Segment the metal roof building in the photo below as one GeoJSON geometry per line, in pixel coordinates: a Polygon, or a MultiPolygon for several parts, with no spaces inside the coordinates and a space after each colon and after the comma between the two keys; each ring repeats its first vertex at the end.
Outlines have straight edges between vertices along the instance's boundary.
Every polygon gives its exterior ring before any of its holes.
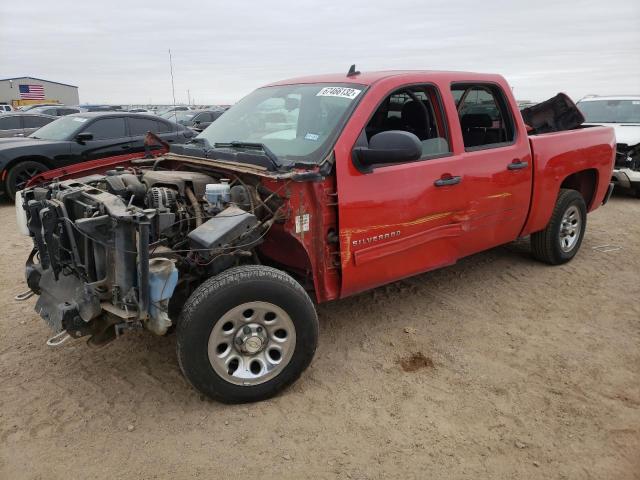
{"type": "Polygon", "coordinates": [[[0,79],[0,103],[10,104],[14,106],[26,105],[36,103],[59,103],[67,105],[79,105],[78,87],[73,85],[32,77],[26,76],[24,77],[19,77],[0,79]]]}

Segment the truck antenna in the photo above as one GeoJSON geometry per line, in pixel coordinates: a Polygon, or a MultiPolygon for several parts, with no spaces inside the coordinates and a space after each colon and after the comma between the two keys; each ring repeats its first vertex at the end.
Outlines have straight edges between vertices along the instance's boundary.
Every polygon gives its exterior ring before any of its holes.
{"type": "Polygon", "coordinates": [[[356,65],[354,64],[352,64],[347,74],[347,77],[355,76],[361,74],[359,73],[361,72],[356,70],[356,65]]]}
{"type": "Polygon", "coordinates": [[[173,72],[173,68],[171,51],[170,49],[168,50],[169,54],[170,71],[171,79],[172,90],[173,104],[173,109],[174,119],[177,125],[176,101],[175,96],[174,77],[173,72]]]}

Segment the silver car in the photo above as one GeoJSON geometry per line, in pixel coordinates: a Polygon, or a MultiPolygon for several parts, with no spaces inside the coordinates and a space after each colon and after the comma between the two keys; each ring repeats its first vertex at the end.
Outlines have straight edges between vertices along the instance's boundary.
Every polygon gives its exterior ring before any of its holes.
{"type": "Polygon", "coordinates": [[[25,113],[8,113],[0,116],[0,138],[28,136],[43,126],[57,119],[58,117],[48,115],[25,113]]]}

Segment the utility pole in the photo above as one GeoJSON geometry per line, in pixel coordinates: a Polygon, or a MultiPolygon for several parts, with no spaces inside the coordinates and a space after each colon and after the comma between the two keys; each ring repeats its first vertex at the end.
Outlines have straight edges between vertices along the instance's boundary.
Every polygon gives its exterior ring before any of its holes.
{"type": "Polygon", "coordinates": [[[187,92],[188,98],[188,105],[191,105],[190,91],[188,88],[187,92]]]}

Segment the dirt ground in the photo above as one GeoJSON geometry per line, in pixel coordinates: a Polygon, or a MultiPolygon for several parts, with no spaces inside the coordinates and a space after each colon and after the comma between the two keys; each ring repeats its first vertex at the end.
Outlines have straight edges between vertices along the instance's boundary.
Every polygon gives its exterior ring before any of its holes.
{"type": "Polygon", "coordinates": [[[202,399],[181,376],[175,356],[175,337],[159,338],[147,333],[131,334],[99,350],[90,349],[82,339],[53,350],[45,345],[50,331],[33,310],[34,299],[18,304],[13,297],[24,290],[23,267],[30,241],[16,234],[13,207],[4,202],[0,205],[3,245],[0,263],[0,479],[84,479],[281,478],[415,479],[449,478],[640,479],[640,200],[618,195],[605,207],[589,216],[588,233],[575,261],[560,267],[547,267],[529,259],[528,242],[519,242],[468,258],[451,267],[399,282],[349,299],[320,306],[320,345],[311,367],[294,386],[274,400],[252,405],[227,406],[202,399]]]}

